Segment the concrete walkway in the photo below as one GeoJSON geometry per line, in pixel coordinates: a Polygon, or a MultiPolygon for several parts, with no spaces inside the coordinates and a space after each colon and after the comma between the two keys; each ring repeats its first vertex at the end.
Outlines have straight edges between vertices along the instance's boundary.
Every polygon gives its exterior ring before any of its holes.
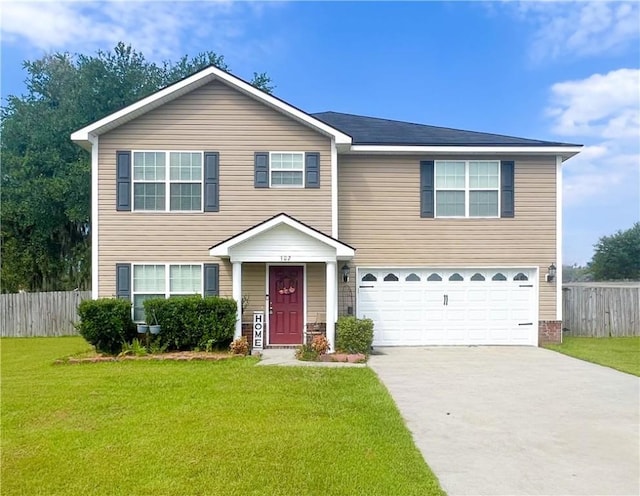
{"type": "Polygon", "coordinates": [[[539,348],[527,347],[433,347],[428,348],[383,348],[368,361],[393,396],[426,461],[434,471],[447,495],[640,495],[640,378],[539,348]]]}

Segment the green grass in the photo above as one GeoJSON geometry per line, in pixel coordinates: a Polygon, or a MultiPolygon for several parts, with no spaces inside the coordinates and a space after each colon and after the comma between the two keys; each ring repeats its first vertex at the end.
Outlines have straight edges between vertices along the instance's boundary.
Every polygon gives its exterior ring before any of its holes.
{"type": "Polygon", "coordinates": [[[606,366],[640,377],[640,337],[615,337],[601,338],[573,337],[565,336],[561,345],[547,344],[545,347],[579,359],[606,366]]]}
{"type": "Polygon", "coordinates": [[[79,338],[1,339],[2,404],[1,468],[2,495],[197,495],[348,495],[443,495],[435,477],[424,462],[388,393],[369,368],[255,367],[255,359],[241,358],[218,362],[159,362],[139,361],[68,365],[51,365],[54,359],[85,351],[89,346],[79,338]]]}

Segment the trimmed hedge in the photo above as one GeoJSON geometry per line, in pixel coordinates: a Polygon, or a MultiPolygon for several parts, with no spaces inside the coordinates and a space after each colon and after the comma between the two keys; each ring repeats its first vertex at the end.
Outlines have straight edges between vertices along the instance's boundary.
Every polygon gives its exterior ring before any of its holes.
{"type": "Polygon", "coordinates": [[[131,302],[125,299],[111,298],[103,298],[95,300],[83,300],[78,307],[78,314],[81,320],[75,326],[83,338],[96,347],[97,351],[105,353],[116,354],[121,351],[123,343],[131,341],[136,335],[136,329],[131,316],[131,302]]]}
{"type": "Polygon", "coordinates": [[[165,345],[172,350],[191,350],[195,348],[204,349],[227,344],[232,340],[235,328],[237,307],[235,300],[215,296],[203,297],[199,295],[191,296],[173,296],[168,299],[160,298],[147,299],[143,302],[147,323],[152,324],[158,323],[161,327],[161,331],[157,337],[161,345],[165,345]]]}
{"type": "Polygon", "coordinates": [[[358,319],[353,316],[341,316],[338,320],[336,328],[336,348],[338,352],[370,354],[373,340],[373,329],[374,325],[372,319],[358,319]]]}

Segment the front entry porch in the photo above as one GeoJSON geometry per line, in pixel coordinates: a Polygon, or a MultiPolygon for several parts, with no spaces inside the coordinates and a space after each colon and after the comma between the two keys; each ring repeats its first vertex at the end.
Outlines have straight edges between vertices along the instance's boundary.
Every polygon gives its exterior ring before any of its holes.
{"type": "Polygon", "coordinates": [[[252,319],[254,311],[264,312],[266,326],[265,346],[292,346],[302,344],[313,329],[325,327],[331,349],[335,349],[335,326],[338,310],[338,261],[350,261],[356,253],[353,248],[284,214],[280,214],[210,248],[210,255],[228,260],[232,267],[232,296],[239,304],[235,333],[236,339],[242,335],[243,319],[245,324],[252,319]]]}

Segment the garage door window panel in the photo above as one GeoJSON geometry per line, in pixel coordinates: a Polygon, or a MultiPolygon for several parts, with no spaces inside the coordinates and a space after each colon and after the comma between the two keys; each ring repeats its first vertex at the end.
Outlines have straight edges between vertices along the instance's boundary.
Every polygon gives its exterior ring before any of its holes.
{"type": "Polygon", "coordinates": [[[464,281],[464,278],[458,273],[453,273],[448,279],[449,281],[456,282],[464,281]]]}
{"type": "Polygon", "coordinates": [[[506,281],[507,279],[505,275],[501,273],[497,273],[492,276],[492,281],[506,281]]]}
{"type": "Polygon", "coordinates": [[[384,281],[387,282],[398,282],[399,280],[398,276],[392,273],[388,273],[384,278],[384,281]]]}
{"type": "Polygon", "coordinates": [[[413,273],[410,273],[405,279],[406,281],[411,282],[417,282],[421,280],[419,276],[417,274],[413,273]]]}
{"type": "Polygon", "coordinates": [[[370,273],[367,273],[362,279],[363,282],[376,282],[377,280],[376,276],[370,273]]]}
{"type": "Polygon", "coordinates": [[[432,282],[438,282],[442,281],[442,277],[439,274],[433,273],[428,276],[427,281],[432,282]]]}

